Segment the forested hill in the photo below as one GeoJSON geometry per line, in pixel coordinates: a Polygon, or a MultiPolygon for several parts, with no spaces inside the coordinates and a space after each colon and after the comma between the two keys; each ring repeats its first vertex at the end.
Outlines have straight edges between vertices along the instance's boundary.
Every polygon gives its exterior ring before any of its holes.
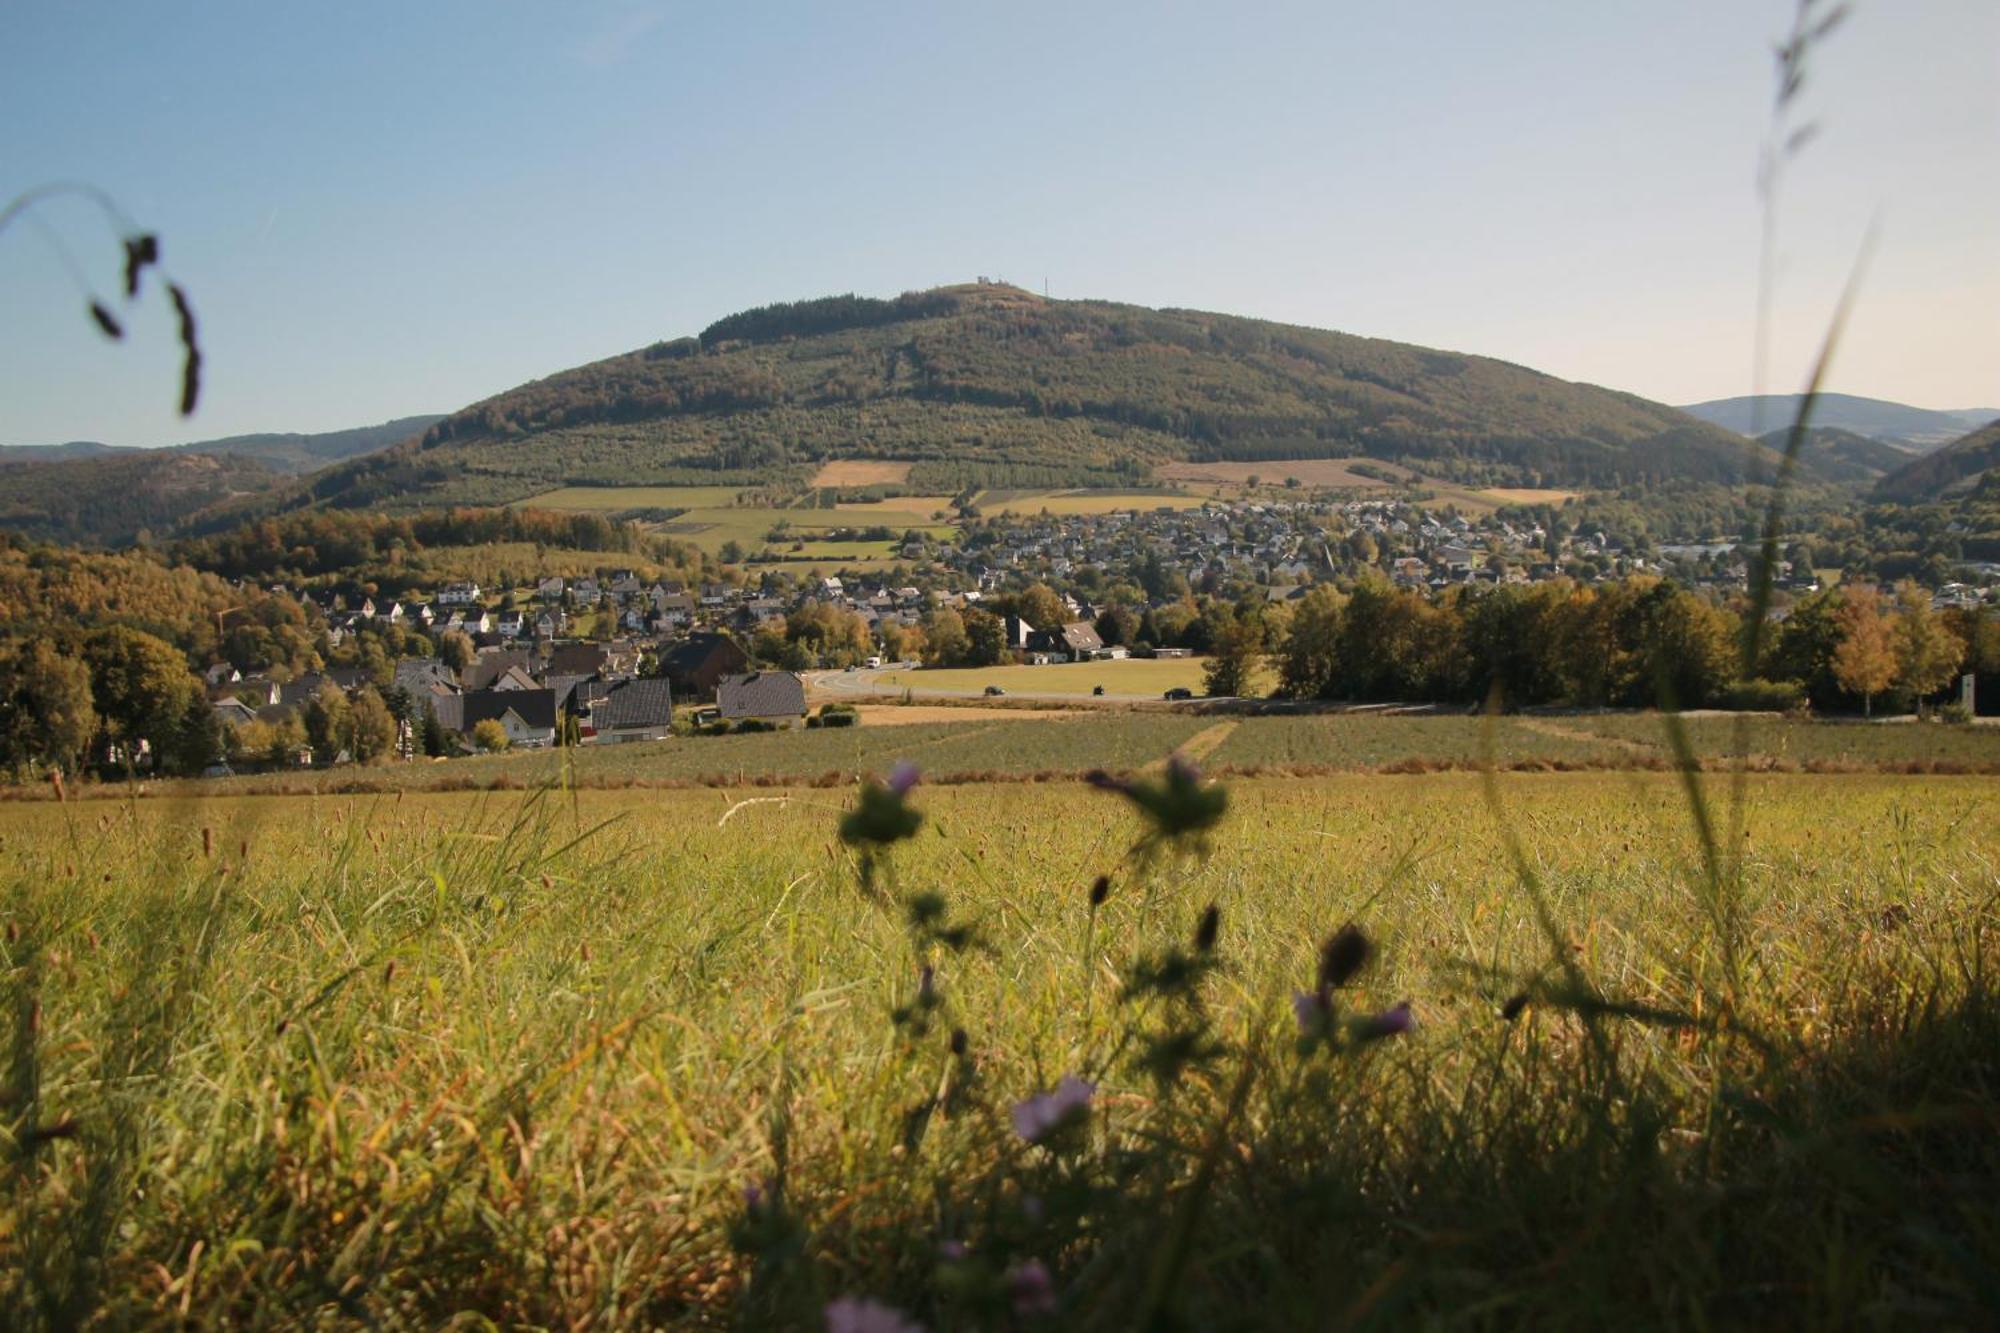
{"type": "Polygon", "coordinates": [[[2000,420],[1995,420],[1982,428],[1969,433],[1945,448],[1909,464],[1881,480],[1876,489],[1879,496],[1888,499],[1918,502],[1940,499],[1947,495],[1977,487],[1985,476],[2000,475],[2000,420]]]}
{"type": "Polygon", "coordinates": [[[752,483],[801,479],[826,458],[882,458],[915,462],[910,484],[949,492],[966,485],[1133,483],[1161,462],[1367,456],[1413,463],[1429,474],[1467,481],[1574,486],[1681,480],[1732,482],[1770,461],[1768,451],[1666,406],[1495,360],[1227,315],[1042,298],[1014,287],[979,283],[878,300],[852,296],[766,307],[721,319],[704,332],[549,376],[454,413],[415,442],[319,474],[301,497],[340,505],[508,502],[558,484],[752,483]]]}
{"type": "Polygon", "coordinates": [[[166,537],[198,513],[225,510],[274,493],[287,479],[260,460],[246,456],[135,449],[41,461],[10,462],[0,453],[0,529],[33,538],[87,546],[123,546],[144,535],[166,537]]]}
{"type": "Polygon", "coordinates": [[[313,472],[340,461],[378,451],[415,436],[443,418],[434,414],[394,419],[378,425],[317,433],[275,432],[247,434],[148,450],[81,440],[57,445],[0,447],[0,464],[42,461],[67,461],[79,458],[145,453],[195,453],[253,458],[279,472],[299,474],[313,472]]]}
{"type": "Polygon", "coordinates": [[[0,448],[0,527],[32,538],[92,546],[121,546],[144,534],[159,538],[225,523],[277,492],[288,493],[288,479],[413,438],[441,418],[433,415],[394,420],[374,426],[314,434],[270,433],[237,436],[161,448],[126,448],[81,441],[61,445],[0,448]]]}

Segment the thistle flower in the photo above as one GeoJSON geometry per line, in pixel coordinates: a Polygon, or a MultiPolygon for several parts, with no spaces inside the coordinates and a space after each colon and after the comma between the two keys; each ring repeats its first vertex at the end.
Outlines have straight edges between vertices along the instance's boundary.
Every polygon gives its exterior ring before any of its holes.
{"type": "Polygon", "coordinates": [[[1095,1090],[1093,1084],[1074,1075],[1065,1075],[1052,1092],[1036,1094],[1014,1105],[1010,1112],[1014,1130],[1024,1141],[1039,1143],[1053,1132],[1085,1114],[1095,1090]]]}
{"type": "Polygon", "coordinates": [[[1212,903],[1205,911],[1200,919],[1195,937],[1195,945],[1198,951],[1205,953],[1212,951],[1219,937],[1220,917],[1219,907],[1212,903]]]}
{"type": "Polygon", "coordinates": [[[1052,1315],[1058,1311],[1057,1296],[1052,1277],[1044,1264],[1038,1260],[1031,1259],[1008,1270],[1005,1278],[1009,1298],[1015,1314],[1024,1318],[1052,1315]]]}
{"type": "Polygon", "coordinates": [[[1351,924],[1344,926],[1326,941],[1322,947],[1318,982],[1322,990],[1330,990],[1344,985],[1365,966],[1372,954],[1372,947],[1366,936],[1356,927],[1351,924]]]}
{"type": "Polygon", "coordinates": [[[1136,805],[1152,826],[1140,847],[1150,849],[1168,840],[1200,848],[1209,830],[1220,820],[1227,807],[1227,792],[1218,785],[1203,785],[1198,768],[1178,752],[1168,760],[1163,778],[1159,782],[1116,778],[1100,770],[1086,774],[1086,781],[1102,790],[1118,792],[1136,805]]]}
{"type": "Polygon", "coordinates": [[[886,784],[889,790],[899,797],[905,797],[920,779],[919,769],[912,761],[900,760],[893,767],[886,784]]]}
{"type": "Polygon", "coordinates": [[[1409,1001],[1404,1001],[1380,1013],[1355,1020],[1350,1027],[1351,1034],[1357,1042],[1368,1042],[1405,1034],[1414,1029],[1416,1022],[1409,1001]]]}
{"type": "Polygon", "coordinates": [[[917,995],[917,1003],[926,1007],[934,1006],[938,1001],[935,984],[935,973],[933,965],[926,964],[920,967],[917,995]]]}
{"type": "Polygon", "coordinates": [[[1329,1013],[1327,1004],[1318,991],[1294,991],[1292,1005],[1300,1035],[1304,1037],[1314,1037],[1323,1032],[1329,1013]]]}
{"type": "Polygon", "coordinates": [[[898,1309],[867,1298],[843,1296],[829,1303],[823,1310],[826,1333],[925,1333],[923,1325],[911,1320],[898,1309]]]}
{"type": "Polygon", "coordinates": [[[839,827],[839,836],[846,844],[864,847],[882,847],[914,836],[922,822],[922,814],[906,805],[904,794],[908,789],[907,783],[899,790],[870,781],[862,785],[857,806],[843,817],[839,827]]]}
{"type": "Polygon", "coordinates": [[[1102,905],[1108,898],[1111,887],[1111,879],[1109,875],[1100,874],[1093,882],[1089,892],[1089,906],[1094,909],[1102,905]]]}

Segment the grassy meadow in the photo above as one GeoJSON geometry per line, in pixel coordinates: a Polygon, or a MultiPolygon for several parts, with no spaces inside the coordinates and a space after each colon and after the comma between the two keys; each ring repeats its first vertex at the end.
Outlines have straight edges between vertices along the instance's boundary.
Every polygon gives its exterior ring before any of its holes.
{"type": "Polygon", "coordinates": [[[1129,796],[1070,784],[929,786],[863,798],[851,788],[446,794],[7,804],[0,808],[0,971],[6,995],[0,1289],[10,1326],[819,1326],[831,1301],[875,1301],[931,1328],[1714,1324],[1982,1324],[2000,1268],[1996,889],[2000,780],[1978,777],[1755,775],[1720,878],[1708,874],[1674,775],[1502,774],[1489,803],[1478,774],[1233,781],[1218,819],[1205,789],[1159,781],[1129,796]]]}

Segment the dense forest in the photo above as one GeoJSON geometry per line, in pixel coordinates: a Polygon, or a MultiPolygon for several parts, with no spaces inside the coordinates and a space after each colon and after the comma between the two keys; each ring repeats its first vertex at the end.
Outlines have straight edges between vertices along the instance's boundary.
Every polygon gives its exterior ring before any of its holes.
{"type": "Polygon", "coordinates": [[[169,533],[194,513],[269,493],[284,483],[285,477],[254,457],[149,450],[80,455],[52,461],[7,461],[0,452],[0,529],[16,531],[30,538],[93,545],[118,546],[169,533]]]}
{"type": "Polygon", "coordinates": [[[552,375],[469,407],[437,423],[418,441],[326,472],[294,498],[346,507],[507,501],[562,484],[748,483],[796,478],[829,457],[878,457],[916,462],[936,484],[1131,484],[1168,459],[1244,460],[1365,455],[1415,461],[1430,475],[1484,483],[1611,487],[1678,480],[1731,484],[1773,461],[1767,449],[1655,403],[1485,358],[1231,316],[1083,301],[1049,301],[1013,287],[985,283],[909,295],[887,302],[852,296],[764,307],[716,322],[697,339],[681,339],[552,375]]]}
{"type": "MultiPolygon", "coordinates": [[[[630,565],[649,574],[689,580],[717,575],[712,561],[694,548],[605,515],[508,508],[460,508],[390,515],[332,511],[303,511],[249,522],[222,533],[178,542],[171,548],[171,559],[189,568],[234,579],[340,580],[362,582],[392,596],[411,589],[430,591],[441,581],[468,577],[460,560],[445,553],[463,550],[503,551],[510,547],[590,553],[592,557],[626,556],[630,565]]],[[[546,557],[519,561],[522,578],[553,572],[546,557]]]]}

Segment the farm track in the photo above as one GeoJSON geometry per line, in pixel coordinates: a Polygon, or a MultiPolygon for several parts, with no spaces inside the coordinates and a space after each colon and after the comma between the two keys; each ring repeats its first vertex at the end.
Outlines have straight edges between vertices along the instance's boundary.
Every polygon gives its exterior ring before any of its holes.
{"type": "Polygon", "coordinates": [[[1586,730],[1580,730],[1544,719],[1524,717],[1517,719],[1523,729],[1547,737],[1590,744],[1609,745],[1634,755],[1653,757],[1660,753],[1658,748],[1646,743],[1586,730]]]}

